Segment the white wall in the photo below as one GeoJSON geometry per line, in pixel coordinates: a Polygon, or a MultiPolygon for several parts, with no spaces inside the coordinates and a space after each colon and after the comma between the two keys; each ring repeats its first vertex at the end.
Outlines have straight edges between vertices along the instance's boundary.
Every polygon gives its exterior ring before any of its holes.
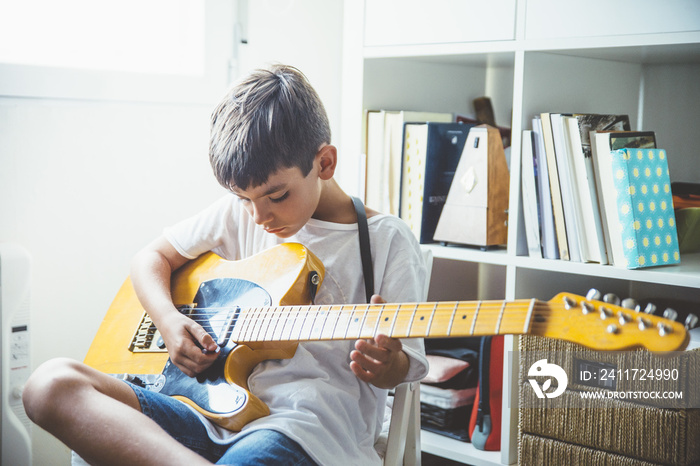
{"type": "Polygon", "coordinates": [[[329,117],[332,135],[332,143],[340,148],[339,170],[336,174],[336,178],[346,190],[351,191],[356,184],[355,179],[348,179],[344,166],[355,161],[344,158],[342,137],[340,133],[341,105],[343,0],[266,0],[264,1],[248,1],[248,22],[243,26],[248,43],[241,47],[240,71],[244,73],[249,70],[273,63],[281,63],[295,66],[304,73],[321,97],[329,117]]]}
{"type": "MultiPolygon", "coordinates": [[[[0,241],[17,242],[29,250],[33,260],[31,341],[33,367],[53,357],[64,356],[82,360],[106,310],[128,272],[128,263],[135,252],[160,233],[163,227],[194,213],[224,193],[212,176],[207,157],[209,115],[216,102],[195,103],[113,100],[36,98],[0,96],[0,241]]],[[[340,100],[342,0],[269,0],[249,5],[249,43],[245,49],[247,67],[273,61],[294,64],[306,73],[321,95],[331,119],[335,140],[339,141],[340,100]]],[[[69,465],[68,448],[34,426],[34,464],[69,465]]]]}

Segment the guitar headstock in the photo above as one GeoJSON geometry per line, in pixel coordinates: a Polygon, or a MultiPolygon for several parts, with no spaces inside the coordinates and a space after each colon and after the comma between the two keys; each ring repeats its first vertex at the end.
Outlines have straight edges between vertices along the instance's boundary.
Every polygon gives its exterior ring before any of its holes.
{"type": "Polygon", "coordinates": [[[546,303],[547,310],[533,316],[532,334],[566,340],[597,350],[621,350],[642,347],[654,352],[682,351],[688,344],[689,338],[685,327],[681,323],[638,310],[628,308],[596,299],[584,297],[569,293],[560,293],[546,303]]]}

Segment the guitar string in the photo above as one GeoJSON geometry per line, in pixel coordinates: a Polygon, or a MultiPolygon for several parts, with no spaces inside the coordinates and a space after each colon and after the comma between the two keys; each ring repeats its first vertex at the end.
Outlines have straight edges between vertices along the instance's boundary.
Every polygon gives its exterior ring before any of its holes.
{"type": "MultiPolygon", "coordinates": [[[[401,309],[409,307],[412,314],[416,308],[415,304],[388,305],[374,305],[357,310],[357,305],[307,306],[302,305],[292,306],[272,306],[241,308],[220,307],[194,308],[194,312],[184,313],[190,317],[195,318],[203,316],[209,316],[214,319],[225,320],[231,320],[230,313],[238,311],[238,319],[268,320],[267,314],[271,314],[268,319],[287,319],[310,315],[321,316],[329,316],[333,314],[373,314],[377,315],[395,313],[400,319],[404,314],[409,315],[409,309],[401,309]],[[218,316],[222,312],[228,312],[227,316],[218,316]],[[342,308],[347,306],[354,306],[352,310],[342,308]],[[215,311],[214,317],[210,314],[215,311]]],[[[529,311],[529,306],[514,304],[510,306],[506,305],[504,310],[501,302],[497,304],[486,304],[481,306],[479,314],[487,314],[491,317],[505,314],[508,318],[518,313],[525,314],[529,311]]],[[[437,315],[441,314],[450,315],[454,314],[454,303],[444,302],[437,305],[419,305],[417,313],[422,314],[437,315]]],[[[554,318],[559,311],[563,311],[568,317],[578,309],[566,309],[564,305],[536,304],[532,315],[540,315],[550,312],[554,318]]],[[[660,317],[630,310],[626,310],[622,313],[627,316],[643,316],[652,319],[660,317]]],[[[467,317],[472,309],[459,309],[455,317],[467,317]]],[[[592,311],[591,314],[597,315],[600,311],[592,311]]],[[[612,317],[619,316],[613,312],[612,317]]]]}
{"type": "MultiPolygon", "coordinates": [[[[355,327],[359,336],[370,327],[379,328],[381,313],[395,313],[407,304],[366,305],[362,310],[346,310],[342,308],[354,305],[306,306],[302,305],[252,308],[242,309],[240,314],[232,319],[230,315],[220,317],[210,316],[209,321],[210,325],[223,324],[236,320],[236,325],[227,331],[237,334],[239,339],[251,338],[251,334],[276,339],[276,326],[270,330],[270,323],[286,322],[279,331],[280,335],[305,334],[309,337],[314,334],[321,336],[330,334],[324,331],[325,324],[330,321],[336,326],[340,320],[345,320],[348,327],[355,327]],[[369,316],[370,326],[352,324],[359,322],[359,317],[352,320],[353,315],[369,316]],[[321,329],[316,328],[316,320],[321,317],[321,329]],[[289,322],[292,322],[288,332],[284,330],[289,322]],[[308,325],[302,323],[307,319],[313,322],[308,325]],[[301,327],[296,323],[302,321],[301,327]]],[[[534,307],[528,328],[531,333],[568,320],[576,309],[555,313],[551,303],[537,302],[534,307]]],[[[490,301],[481,304],[478,329],[489,327],[489,320],[503,315],[503,301],[490,301]]],[[[455,302],[421,303],[421,314],[428,314],[432,317],[445,318],[448,314],[452,316],[455,302]]],[[[529,310],[526,306],[521,309],[518,301],[506,301],[506,314],[505,329],[511,328],[513,319],[523,315],[513,315],[515,311],[523,314],[529,310]]],[[[578,322],[577,326],[587,328],[599,328],[608,319],[589,319],[588,321],[578,322]]],[[[523,331],[484,332],[481,330],[473,333],[453,332],[458,336],[486,334],[522,334],[523,331]]],[[[231,308],[193,308],[200,311],[189,316],[196,318],[206,314],[205,310],[219,310],[231,311],[231,308]]],[[[654,316],[630,311],[627,315],[639,314],[653,325],[654,316]]],[[[395,331],[397,335],[412,335],[414,331],[413,324],[403,332],[395,331]]],[[[456,314],[461,320],[470,316],[463,311],[456,314]]],[[[396,320],[409,319],[399,314],[396,320]]],[[[428,331],[418,336],[429,336],[432,332],[428,331]]],[[[354,331],[348,339],[355,338],[354,331]]],[[[564,308],[563,303],[555,306],[564,308]]],[[[440,336],[446,333],[437,331],[440,336]]],[[[420,326],[415,332],[419,334],[420,326]]],[[[385,321],[391,320],[386,316],[385,321]]]]}

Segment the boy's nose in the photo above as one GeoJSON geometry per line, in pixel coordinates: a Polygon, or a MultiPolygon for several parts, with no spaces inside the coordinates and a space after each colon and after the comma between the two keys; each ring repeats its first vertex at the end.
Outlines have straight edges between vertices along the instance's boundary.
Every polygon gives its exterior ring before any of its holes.
{"type": "Polygon", "coordinates": [[[271,211],[263,206],[255,205],[253,207],[253,217],[255,224],[262,225],[271,219],[271,211]]]}

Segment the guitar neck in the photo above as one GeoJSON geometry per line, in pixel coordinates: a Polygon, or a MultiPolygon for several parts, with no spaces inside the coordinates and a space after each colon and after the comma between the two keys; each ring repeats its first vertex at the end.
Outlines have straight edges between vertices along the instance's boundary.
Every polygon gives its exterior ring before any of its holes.
{"type": "Polygon", "coordinates": [[[538,322],[545,318],[541,310],[550,308],[548,304],[534,299],[507,301],[481,301],[354,305],[302,306],[286,306],[242,309],[231,320],[235,322],[230,334],[232,340],[238,342],[269,341],[304,341],[345,340],[363,338],[371,338],[380,333],[396,338],[427,338],[481,336],[505,334],[528,334],[534,320],[538,322]]]}

